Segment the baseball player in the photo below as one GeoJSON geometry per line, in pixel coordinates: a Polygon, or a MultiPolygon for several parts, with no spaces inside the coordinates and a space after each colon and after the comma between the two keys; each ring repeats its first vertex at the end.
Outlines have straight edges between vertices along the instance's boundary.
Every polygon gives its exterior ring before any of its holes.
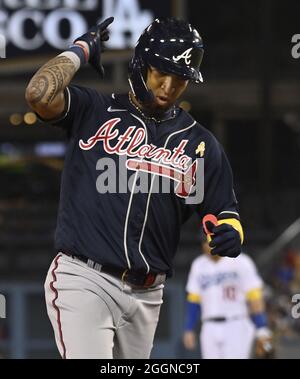
{"type": "Polygon", "coordinates": [[[212,255],[210,247],[204,235],[202,242],[203,255],[195,259],[192,264],[187,283],[187,301],[185,327],[183,338],[184,347],[192,351],[196,346],[196,335],[194,331],[197,322],[201,317],[202,323],[200,338],[201,351],[203,359],[221,359],[236,358],[245,359],[250,358],[253,343],[256,337],[256,351],[257,357],[265,357],[272,352],[272,335],[267,326],[267,319],[264,309],[264,302],[262,293],[263,283],[250,257],[242,253],[234,260],[224,257],[212,255]]]}
{"type": "Polygon", "coordinates": [[[175,104],[190,82],[202,83],[200,68],[203,54],[203,43],[198,31],[185,21],[173,19],[156,19],[143,33],[137,43],[128,71],[129,93],[107,95],[93,89],[72,85],[71,81],[79,68],[88,63],[102,76],[104,72],[101,61],[103,49],[102,43],[109,38],[108,26],[114,19],[109,18],[75,40],[69,49],[48,62],[33,76],[26,90],[26,101],[42,120],[67,130],[68,143],[61,185],[61,192],[55,240],[56,256],[51,265],[45,283],[45,292],[48,314],[54,330],[57,345],[62,358],[149,358],[158,321],[165,280],[172,275],[172,264],[180,236],[181,225],[196,211],[201,218],[208,213],[216,215],[220,224],[213,228],[214,237],[211,243],[216,254],[236,257],[240,253],[243,234],[233,190],[231,167],[222,148],[213,135],[175,104]],[[187,202],[201,177],[196,171],[197,161],[205,158],[204,195],[202,202],[187,202]],[[108,166],[113,166],[117,172],[117,177],[109,191],[103,191],[106,182],[111,182],[112,171],[106,170],[108,166]],[[169,192],[156,185],[167,180],[171,184],[169,192]],[[148,179],[146,191],[138,190],[144,179],[148,179]],[[124,174],[130,176],[124,190],[124,174]]]}

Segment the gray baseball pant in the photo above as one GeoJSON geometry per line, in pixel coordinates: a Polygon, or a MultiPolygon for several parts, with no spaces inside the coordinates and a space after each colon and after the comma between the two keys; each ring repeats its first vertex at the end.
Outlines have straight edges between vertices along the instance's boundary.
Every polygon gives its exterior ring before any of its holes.
{"type": "Polygon", "coordinates": [[[134,289],[129,285],[116,278],[92,268],[85,263],[75,258],[59,253],[53,261],[48,272],[45,284],[45,295],[48,315],[52,324],[58,349],[62,358],[85,359],[134,359],[149,358],[153,344],[153,340],[159,317],[164,285],[160,284],[146,289],[134,289]]]}

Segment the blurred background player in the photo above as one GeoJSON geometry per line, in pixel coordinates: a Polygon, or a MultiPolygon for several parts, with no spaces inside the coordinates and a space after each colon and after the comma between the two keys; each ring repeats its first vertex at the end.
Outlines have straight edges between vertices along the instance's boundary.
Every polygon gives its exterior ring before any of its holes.
{"type": "Polygon", "coordinates": [[[263,295],[263,282],[259,275],[253,262],[248,255],[242,254],[234,260],[223,257],[211,255],[211,249],[204,234],[201,237],[202,255],[193,261],[189,274],[186,288],[187,294],[186,315],[183,338],[183,343],[186,349],[195,350],[197,339],[195,329],[199,317],[203,321],[200,336],[200,346],[203,359],[225,359],[236,358],[245,359],[250,358],[253,343],[256,337],[255,353],[257,358],[265,358],[272,350],[272,334],[267,325],[263,295]]]}

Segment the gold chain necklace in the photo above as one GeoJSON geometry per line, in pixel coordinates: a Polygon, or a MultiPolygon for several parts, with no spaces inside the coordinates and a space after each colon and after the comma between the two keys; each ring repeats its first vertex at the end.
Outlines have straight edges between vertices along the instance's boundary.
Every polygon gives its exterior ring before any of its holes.
{"type": "Polygon", "coordinates": [[[130,92],[128,92],[128,97],[131,104],[146,120],[153,121],[157,123],[159,123],[170,120],[170,119],[174,119],[176,116],[176,108],[174,104],[173,106],[172,115],[168,118],[161,120],[157,119],[154,117],[146,116],[142,110],[132,101],[130,94],[130,92]]]}

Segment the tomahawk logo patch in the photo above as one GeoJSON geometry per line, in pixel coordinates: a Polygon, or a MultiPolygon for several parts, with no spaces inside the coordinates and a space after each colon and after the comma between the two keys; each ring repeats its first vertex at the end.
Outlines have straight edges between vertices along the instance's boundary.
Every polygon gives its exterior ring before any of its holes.
{"type": "Polygon", "coordinates": [[[188,65],[191,63],[191,52],[192,48],[189,48],[180,55],[179,55],[176,57],[173,56],[173,60],[176,62],[181,61],[179,60],[184,59],[187,66],[188,65]]]}

